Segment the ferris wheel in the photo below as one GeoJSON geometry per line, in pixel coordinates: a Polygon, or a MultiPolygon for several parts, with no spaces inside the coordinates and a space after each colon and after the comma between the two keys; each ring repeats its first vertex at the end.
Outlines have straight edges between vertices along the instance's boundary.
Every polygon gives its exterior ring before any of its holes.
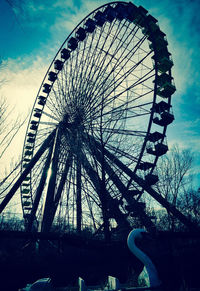
{"type": "Polygon", "coordinates": [[[21,185],[21,194],[24,217],[32,224],[34,219],[38,219],[42,231],[49,231],[54,220],[62,227],[67,228],[74,228],[80,231],[85,227],[91,226],[96,232],[101,226],[107,234],[112,221],[124,227],[128,225],[127,216],[135,216],[140,208],[139,215],[144,215],[143,204],[138,201],[144,190],[142,186],[137,183],[127,171],[136,174],[152,185],[156,183],[158,178],[153,173],[158,157],[166,153],[168,149],[165,140],[166,127],[173,121],[174,117],[171,111],[171,96],[175,90],[170,70],[173,65],[167,46],[165,35],[160,29],[155,18],[148,14],[144,7],[137,7],[131,3],[119,2],[114,2],[100,7],[91,13],[79,23],[66,40],[57,53],[45,76],[35,101],[29,123],[24,144],[22,170],[30,163],[36,153],[44,146],[44,152],[21,185]]]}
{"type": "Polygon", "coordinates": [[[171,97],[175,90],[171,70],[173,63],[169,51],[165,33],[161,31],[156,19],[147,12],[142,6],[138,7],[129,2],[117,1],[104,5],[93,11],[78,24],[66,39],[53,60],[43,80],[34,104],[26,133],[23,152],[21,173],[25,173],[20,183],[21,191],[21,199],[24,217],[29,231],[35,222],[41,231],[48,232],[54,223],[64,231],[73,229],[79,232],[89,227],[95,232],[103,230],[106,237],[109,237],[111,227],[116,226],[125,229],[129,228],[134,217],[138,217],[146,227],[153,227],[152,219],[145,213],[145,205],[141,198],[145,190],[165,207],[169,207],[168,203],[150,187],[158,181],[158,177],[154,172],[158,158],[167,152],[166,135],[167,126],[173,122],[174,118],[171,105],[171,97]]]}

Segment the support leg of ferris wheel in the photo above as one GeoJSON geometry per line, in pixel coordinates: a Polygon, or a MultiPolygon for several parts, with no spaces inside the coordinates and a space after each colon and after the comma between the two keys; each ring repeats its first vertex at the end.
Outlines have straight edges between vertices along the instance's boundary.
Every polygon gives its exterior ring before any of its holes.
{"type": "MultiPolygon", "coordinates": [[[[106,189],[104,189],[105,191],[103,194],[106,196],[108,204],[112,206],[112,215],[114,215],[114,217],[118,224],[127,229],[130,229],[130,226],[125,217],[122,213],[119,208],[119,202],[115,199],[112,198],[108,193],[106,189]]],[[[93,169],[88,160],[84,154],[82,154],[81,157],[81,159],[83,166],[87,172],[87,173],[91,180],[93,184],[96,189],[97,193],[100,193],[100,195],[101,196],[100,190],[101,192],[101,189],[100,180],[95,170],[93,169]]],[[[107,219],[107,217],[104,218],[107,219]]],[[[109,236],[108,233],[107,236],[109,236]]],[[[101,201],[101,197],[100,197],[100,198],[101,201]]],[[[105,220],[104,223],[105,225],[105,220]]]]}
{"type": "Polygon", "coordinates": [[[51,225],[52,225],[53,221],[61,196],[64,186],[69,169],[71,165],[72,159],[72,157],[70,153],[69,156],[66,162],[64,172],[63,171],[62,176],[60,182],[58,186],[57,192],[55,193],[55,197],[54,202],[52,206],[52,210],[50,214],[49,212],[49,218],[46,222],[45,229],[50,229],[51,225]]]}
{"type": "Polygon", "coordinates": [[[58,159],[60,148],[60,134],[58,129],[56,136],[55,141],[53,152],[53,154],[51,168],[51,172],[48,184],[47,192],[45,202],[44,211],[42,214],[42,216],[41,231],[44,232],[48,231],[48,221],[51,215],[54,205],[54,199],[56,188],[56,179],[58,164],[58,159]]]}
{"type": "Polygon", "coordinates": [[[3,200],[0,205],[0,213],[1,213],[12,198],[26,177],[45,151],[51,144],[52,141],[55,135],[55,131],[57,130],[54,130],[45,140],[27,167],[22,173],[13,186],[9,192],[5,197],[3,200]]]}
{"type": "MultiPolygon", "coordinates": [[[[124,185],[120,179],[116,174],[110,165],[104,160],[104,165],[106,172],[109,176],[109,177],[113,182],[116,186],[119,191],[122,195],[122,196],[128,203],[130,205],[135,208],[134,209],[134,210],[140,218],[142,222],[146,227],[147,229],[151,230],[155,229],[155,226],[151,219],[148,216],[137,200],[133,199],[130,195],[127,194],[127,190],[125,185],[124,185]]],[[[102,153],[101,151],[94,150],[94,154],[97,160],[100,160],[102,153]]]]}
{"type": "MultiPolygon", "coordinates": [[[[175,206],[170,203],[165,199],[151,187],[141,178],[125,165],[115,156],[107,150],[105,148],[105,155],[121,169],[133,180],[148,193],[164,207],[173,215],[178,219],[191,230],[198,231],[199,231],[199,227],[192,221],[179,211],[175,206]]],[[[96,141],[96,145],[99,149],[100,147],[100,143],[99,145],[96,141]]]]}
{"type": "Polygon", "coordinates": [[[33,202],[33,206],[31,211],[30,216],[28,220],[27,227],[27,231],[31,231],[32,227],[38,207],[42,194],[43,191],[45,186],[48,174],[48,170],[50,166],[52,156],[53,148],[53,142],[49,150],[49,151],[45,164],[41,177],[40,181],[36,194],[35,198],[33,202]]]}

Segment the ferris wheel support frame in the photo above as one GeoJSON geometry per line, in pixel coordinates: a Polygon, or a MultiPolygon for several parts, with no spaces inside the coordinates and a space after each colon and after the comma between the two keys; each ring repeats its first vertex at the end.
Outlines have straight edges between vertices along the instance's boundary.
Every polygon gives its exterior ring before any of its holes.
{"type": "Polygon", "coordinates": [[[46,232],[46,225],[48,225],[48,221],[51,215],[54,205],[54,200],[56,185],[56,178],[58,163],[58,157],[60,149],[60,132],[61,131],[57,130],[55,138],[54,145],[52,160],[50,171],[50,177],[48,182],[48,186],[46,195],[45,204],[44,210],[42,214],[41,231],[44,232],[46,232]]]}
{"type": "Polygon", "coordinates": [[[70,154],[66,162],[64,171],[56,193],[55,196],[54,203],[52,205],[52,209],[50,213],[49,214],[49,220],[47,221],[46,222],[45,228],[48,229],[50,229],[51,225],[52,225],[53,221],[58,205],[61,195],[64,185],[65,180],[67,176],[69,169],[70,166],[72,161],[72,157],[70,154]]]}
{"type": "Polygon", "coordinates": [[[34,202],[33,203],[33,207],[31,211],[30,216],[27,223],[27,231],[31,231],[33,223],[35,219],[36,212],[44,189],[48,174],[48,170],[50,166],[52,156],[53,148],[53,142],[49,150],[49,151],[44,168],[42,174],[41,178],[37,191],[34,202]]]}
{"type": "MultiPolygon", "coordinates": [[[[121,223],[126,229],[130,229],[130,226],[122,213],[119,208],[119,202],[114,199],[109,195],[107,190],[105,189],[103,190],[106,191],[102,194],[105,194],[102,196],[106,196],[108,201],[108,205],[112,205],[114,218],[116,219],[117,223],[121,223]]],[[[100,193],[102,187],[100,179],[95,170],[93,169],[88,160],[84,154],[81,155],[82,163],[90,178],[94,186],[97,190],[97,193],[100,193]]],[[[106,236],[110,236],[108,229],[106,228],[105,232],[106,236]]],[[[108,213],[109,212],[105,211],[106,219],[108,219],[108,213]]],[[[101,197],[99,197],[101,201],[102,203],[102,201],[101,197]]]]}
{"type": "MultiPolygon", "coordinates": [[[[151,187],[150,187],[146,181],[141,178],[136,174],[120,161],[120,160],[107,150],[105,148],[105,155],[111,160],[133,180],[140,186],[148,193],[158,202],[164,207],[172,214],[181,222],[189,228],[189,229],[199,231],[199,227],[196,223],[192,221],[179,211],[176,207],[166,200],[157,192],[151,187]]],[[[96,144],[99,148],[99,145],[96,141],[96,144]]]]}
{"type": "Polygon", "coordinates": [[[0,213],[2,212],[14,195],[18,189],[21,185],[21,184],[30,172],[42,155],[48,147],[50,147],[52,141],[54,137],[56,130],[53,130],[51,134],[47,137],[39,149],[26,168],[22,173],[15,183],[11,189],[8,193],[3,200],[0,205],[0,213]]]}
{"type": "MultiPolygon", "coordinates": [[[[152,230],[155,229],[155,225],[152,221],[150,217],[146,214],[143,208],[141,207],[140,202],[139,202],[132,197],[127,193],[127,187],[123,184],[119,178],[115,173],[113,169],[111,168],[107,162],[105,162],[106,173],[108,174],[110,179],[116,186],[119,191],[122,195],[122,196],[131,207],[133,211],[134,212],[138,214],[136,216],[140,217],[141,221],[148,230],[152,230]]],[[[96,155],[96,158],[98,158],[98,155],[96,155]]]]}
{"type": "MultiPolygon", "coordinates": [[[[127,193],[127,188],[122,182],[114,171],[105,159],[104,157],[104,164],[105,170],[109,177],[113,182],[116,186],[119,191],[122,195],[122,196],[132,208],[134,212],[138,215],[145,226],[148,230],[152,230],[155,229],[155,225],[151,219],[145,212],[143,208],[141,207],[140,203],[127,193]]],[[[101,159],[103,159],[103,155],[104,149],[102,150],[97,150],[97,149],[94,143],[93,144],[93,153],[98,161],[101,162],[101,159]]],[[[90,142],[92,142],[92,137],[90,137],[90,142]]],[[[99,145],[99,149],[101,147],[100,143],[99,145]]]]}
{"type": "MultiPolygon", "coordinates": [[[[105,155],[130,177],[132,179],[148,193],[178,219],[185,225],[190,229],[195,231],[199,231],[199,227],[192,221],[183,214],[173,205],[164,199],[162,196],[146,183],[146,181],[139,177],[131,170],[125,165],[115,156],[106,149],[104,149],[105,155]]],[[[9,192],[3,200],[0,205],[0,214],[12,198],[26,177],[39,159],[45,151],[46,149],[50,147],[53,140],[55,138],[56,130],[54,130],[46,139],[31,161],[15,183],[9,192]]],[[[90,177],[94,185],[97,189],[100,187],[99,183],[99,179],[96,173],[84,155],[81,155],[82,162],[90,177]]],[[[125,221],[123,216],[117,205],[118,204],[116,200],[112,199],[112,205],[115,209],[116,217],[120,218],[120,222],[125,221]]],[[[50,223],[43,222],[44,227],[43,228],[43,232],[49,230],[51,225],[50,223]]],[[[48,214],[49,221],[53,221],[54,216],[56,211],[55,208],[50,217],[48,214]]],[[[58,203],[59,197],[59,190],[57,193],[58,195],[55,203],[54,204],[54,208],[58,203]]],[[[94,141],[98,149],[102,146],[96,141],[94,141]]],[[[32,216],[31,223],[34,219],[34,213],[33,211],[32,216]]],[[[118,182],[115,181],[119,187],[125,186],[122,184],[119,186],[118,182]]],[[[124,224],[128,227],[128,222],[124,224]]],[[[67,163],[66,167],[69,167],[69,164],[67,163]]],[[[29,221],[29,230],[31,225],[29,221]]],[[[48,164],[46,161],[46,167],[48,164]]],[[[61,181],[60,186],[61,187],[62,183],[61,181]]],[[[51,154],[48,155],[51,156],[51,154]]]]}

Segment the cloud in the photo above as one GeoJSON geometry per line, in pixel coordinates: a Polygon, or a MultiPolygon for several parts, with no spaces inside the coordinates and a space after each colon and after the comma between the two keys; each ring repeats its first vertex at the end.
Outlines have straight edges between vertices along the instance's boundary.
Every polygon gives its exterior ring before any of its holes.
{"type": "MultiPolygon", "coordinates": [[[[38,56],[32,62],[28,57],[23,59],[19,58],[15,60],[11,59],[8,60],[4,69],[1,73],[2,78],[6,80],[0,89],[0,98],[5,97],[9,106],[9,111],[12,111],[9,115],[8,122],[12,123],[18,118],[25,119],[30,113],[37,95],[37,92],[48,67],[47,62],[46,64],[45,59],[38,56]]],[[[13,141],[10,147],[1,161],[1,169],[8,165],[10,161],[14,156],[16,160],[18,156],[21,155],[23,145],[23,141],[25,137],[25,133],[27,125],[27,122],[21,129],[13,141]]]]}
{"type": "Polygon", "coordinates": [[[64,32],[67,34],[66,35],[73,31],[76,26],[90,13],[95,9],[100,6],[108,2],[106,1],[99,0],[81,1],[77,1],[59,0],[55,2],[53,6],[57,9],[59,8],[60,13],[58,15],[54,24],[51,28],[51,32],[53,33],[64,32]]]}
{"type": "MultiPolygon", "coordinates": [[[[37,41],[31,39],[33,50],[28,52],[30,56],[21,57],[15,60],[10,58],[8,61],[8,66],[4,72],[4,76],[9,80],[0,93],[9,99],[11,103],[16,105],[16,110],[23,111],[23,108],[27,112],[32,106],[39,87],[49,64],[57,52],[62,43],[79,22],[93,10],[110,1],[94,0],[83,1],[55,0],[49,6],[49,1],[29,0],[31,1],[21,1],[21,5],[15,6],[15,10],[18,18],[26,29],[33,34],[38,33],[38,37],[37,41]]],[[[158,2],[153,0],[134,0],[135,5],[141,5],[148,9],[150,14],[158,19],[161,29],[166,33],[169,45],[169,50],[172,54],[174,65],[172,72],[174,77],[177,90],[173,97],[173,104],[176,112],[175,117],[175,121],[169,131],[169,135],[172,141],[178,140],[181,145],[189,145],[188,136],[190,136],[193,146],[196,150],[199,143],[198,132],[197,112],[200,101],[200,91],[198,83],[200,79],[200,65],[199,50],[200,40],[199,31],[200,19],[198,14],[200,3],[196,0],[191,1],[181,0],[177,1],[167,0],[158,2]],[[191,109],[186,117],[185,112],[191,109]],[[195,107],[195,114],[191,114],[195,107]],[[182,142],[183,138],[187,140],[182,142]],[[189,119],[190,121],[184,122],[189,119]]]]}
{"type": "Polygon", "coordinates": [[[182,94],[189,86],[196,85],[197,79],[200,78],[200,74],[199,70],[200,64],[199,52],[200,39],[199,34],[200,24],[200,20],[195,11],[199,11],[200,5],[199,1],[173,1],[169,0],[163,2],[158,6],[153,8],[152,10],[155,14],[160,24],[161,29],[167,34],[167,38],[169,43],[169,50],[172,54],[172,57],[174,61],[174,65],[173,72],[178,93],[182,94]]]}
{"type": "Polygon", "coordinates": [[[5,84],[2,87],[0,92],[1,96],[5,96],[8,101],[20,112],[24,112],[24,109],[32,105],[38,89],[44,75],[47,69],[47,64],[44,59],[40,57],[36,57],[36,59],[32,61],[28,57],[26,58],[10,59],[8,60],[4,69],[1,73],[2,78],[6,80],[5,84]]]}
{"type": "Polygon", "coordinates": [[[197,152],[197,155],[199,155],[200,137],[200,119],[198,118],[193,119],[195,120],[183,120],[178,122],[174,122],[173,124],[169,126],[167,131],[168,141],[170,145],[175,143],[179,144],[181,148],[188,148],[192,150],[197,152]]]}

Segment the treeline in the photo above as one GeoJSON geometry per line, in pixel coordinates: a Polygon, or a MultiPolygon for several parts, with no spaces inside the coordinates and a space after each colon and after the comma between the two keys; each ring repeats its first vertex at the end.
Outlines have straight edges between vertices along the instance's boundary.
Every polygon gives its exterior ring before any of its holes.
{"type": "MultiPolygon", "coordinates": [[[[176,145],[172,147],[172,148],[168,154],[160,158],[157,165],[156,169],[159,180],[157,184],[153,186],[155,190],[193,222],[200,226],[200,188],[195,185],[194,179],[196,175],[194,163],[195,162],[195,158],[193,154],[190,150],[181,149],[176,145]]],[[[162,208],[146,195],[145,198],[143,198],[146,204],[146,210],[151,216],[155,216],[155,224],[158,230],[177,231],[183,231],[187,229],[181,224],[177,218],[173,216],[170,212],[163,208],[162,208]]]]}

